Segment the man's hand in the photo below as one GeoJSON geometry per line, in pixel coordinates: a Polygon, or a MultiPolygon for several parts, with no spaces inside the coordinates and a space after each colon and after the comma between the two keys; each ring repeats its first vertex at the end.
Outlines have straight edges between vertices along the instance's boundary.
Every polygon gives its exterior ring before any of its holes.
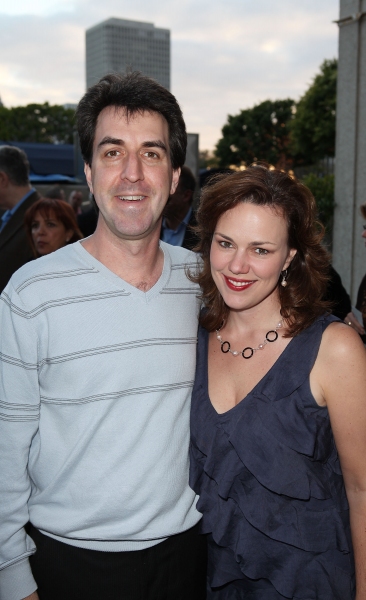
{"type": "Polygon", "coordinates": [[[361,335],[365,334],[365,330],[362,325],[363,324],[360,324],[357,318],[353,313],[354,312],[349,312],[344,319],[344,322],[350,326],[361,335]]]}
{"type": "Polygon", "coordinates": [[[24,600],[39,600],[39,597],[37,592],[36,591],[34,592],[30,595],[23,599],[24,600]]]}

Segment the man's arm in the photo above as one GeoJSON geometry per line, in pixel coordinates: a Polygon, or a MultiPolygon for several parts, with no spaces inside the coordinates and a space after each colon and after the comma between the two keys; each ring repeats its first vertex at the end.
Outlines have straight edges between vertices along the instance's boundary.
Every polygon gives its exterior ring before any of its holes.
{"type": "Polygon", "coordinates": [[[34,593],[37,587],[31,572],[28,558],[35,550],[35,545],[23,528],[29,519],[27,503],[31,492],[31,486],[27,468],[31,443],[38,430],[39,409],[38,358],[37,337],[29,314],[10,283],[0,298],[0,481],[0,597],[9,600],[20,600],[30,594],[34,593]]]}

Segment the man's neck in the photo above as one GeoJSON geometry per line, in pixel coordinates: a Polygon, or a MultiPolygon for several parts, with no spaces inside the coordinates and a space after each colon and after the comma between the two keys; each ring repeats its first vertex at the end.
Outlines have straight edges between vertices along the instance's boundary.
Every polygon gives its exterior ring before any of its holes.
{"type": "Polygon", "coordinates": [[[139,240],[128,240],[120,239],[110,232],[102,231],[98,221],[97,229],[94,234],[82,242],[83,247],[95,258],[111,271],[125,281],[131,285],[146,292],[153,287],[160,277],[162,272],[164,261],[164,257],[163,253],[159,247],[159,227],[147,237],[139,240]]]}

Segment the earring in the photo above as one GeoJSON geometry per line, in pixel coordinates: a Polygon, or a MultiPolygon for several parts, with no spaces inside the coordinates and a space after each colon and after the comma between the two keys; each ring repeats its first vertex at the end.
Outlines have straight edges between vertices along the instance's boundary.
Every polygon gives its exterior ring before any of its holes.
{"type": "Polygon", "coordinates": [[[287,269],[285,270],[280,274],[282,274],[282,278],[281,285],[284,287],[288,286],[287,285],[287,280],[286,282],[287,274],[287,269]]]}

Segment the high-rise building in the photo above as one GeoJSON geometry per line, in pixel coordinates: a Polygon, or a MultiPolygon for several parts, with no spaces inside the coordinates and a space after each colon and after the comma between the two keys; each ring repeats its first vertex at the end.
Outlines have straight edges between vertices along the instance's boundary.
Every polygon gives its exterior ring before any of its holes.
{"type": "Polygon", "coordinates": [[[111,18],[90,28],[86,32],[86,78],[87,88],[94,84],[106,73],[115,72],[124,73],[129,68],[137,70],[154,79],[170,90],[170,30],[155,27],[152,23],[139,22],[116,18],[111,18]]]}

